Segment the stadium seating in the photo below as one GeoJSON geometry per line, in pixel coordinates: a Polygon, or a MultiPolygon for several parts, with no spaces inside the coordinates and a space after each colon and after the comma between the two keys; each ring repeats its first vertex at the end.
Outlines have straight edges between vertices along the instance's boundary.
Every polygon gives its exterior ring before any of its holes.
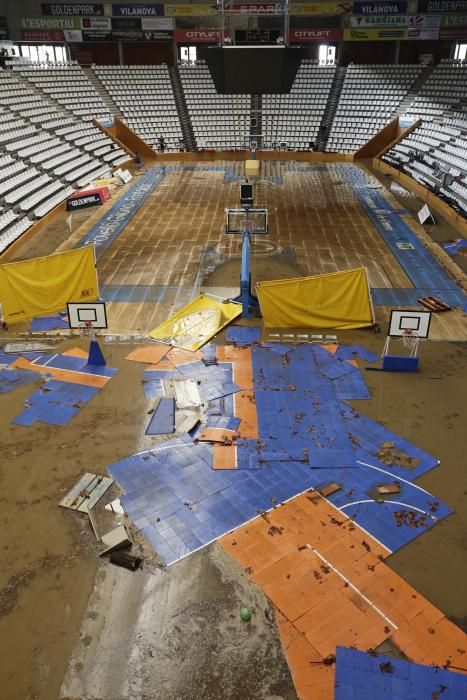
{"type": "Polygon", "coordinates": [[[467,216],[467,114],[453,113],[439,122],[424,122],[382,157],[382,160],[404,172],[420,183],[432,189],[443,197],[462,215],[467,216]]]}
{"type": "Polygon", "coordinates": [[[167,150],[178,150],[179,142],[183,138],[167,65],[151,66],[93,66],[95,73],[120,110],[127,125],[156,151],[158,147],[158,137],[163,136],[167,146],[167,150]]]}
{"type": "Polygon", "coordinates": [[[412,103],[407,111],[407,115],[429,121],[443,116],[445,112],[455,110],[467,93],[467,64],[460,61],[443,61],[434,68],[432,73],[412,103]]]}
{"type": "Polygon", "coordinates": [[[422,71],[422,65],[356,65],[350,64],[347,69],[345,79],[338,106],[328,140],[326,150],[331,152],[352,153],[358,150],[392,120],[398,107],[422,71]]]}
{"type": "MultiPolygon", "coordinates": [[[[128,160],[127,154],[89,121],[91,115],[88,109],[84,115],[72,113],[61,101],[27,79],[30,72],[42,77],[76,76],[76,66],[63,66],[59,69],[50,66],[35,68],[22,64],[20,71],[0,71],[0,253],[31,226],[34,220],[43,216],[61,202],[78,187],[84,186],[95,177],[128,160]]],[[[57,82],[67,82],[70,78],[66,77],[57,82]]]]}
{"type": "Polygon", "coordinates": [[[278,95],[272,94],[262,95],[262,147],[268,149],[280,149],[289,148],[295,150],[309,149],[310,144],[315,144],[326,107],[335,72],[335,66],[321,66],[310,60],[303,60],[298,70],[290,93],[278,95]]]}
{"type": "Polygon", "coordinates": [[[199,149],[210,148],[221,150],[229,150],[248,147],[250,140],[250,95],[230,95],[217,93],[206,62],[198,61],[194,64],[180,64],[179,70],[187,107],[191,121],[196,142],[199,149]]]}

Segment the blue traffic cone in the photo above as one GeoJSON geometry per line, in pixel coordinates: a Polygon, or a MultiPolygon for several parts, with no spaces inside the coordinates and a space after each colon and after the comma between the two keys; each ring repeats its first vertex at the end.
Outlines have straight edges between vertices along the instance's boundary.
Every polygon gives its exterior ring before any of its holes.
{"type": "Polygon", "coordinates": [[[101,366],[106,365],[106,362],[102,352],[98,343],[95,339],[90,342],[90,346],[88,358],[88,365],[101,366]]]}

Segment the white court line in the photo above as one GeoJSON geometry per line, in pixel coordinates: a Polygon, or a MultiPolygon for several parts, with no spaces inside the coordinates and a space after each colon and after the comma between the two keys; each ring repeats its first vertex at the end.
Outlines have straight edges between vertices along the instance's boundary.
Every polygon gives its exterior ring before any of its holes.
{"type": "MultiPolygon", "coordinates": [[[[357,460],[357,463],[378,471],[388,475],[394,478],[396,475],[390,472],[375,466],[359,460],[357,460]]],[[[417,485],[401,477],[397,476],[397,480],[402,482],[415,488],[430,496],[433,496],[429,492],[417,485]]],[[[439,460],[438,463],[439,465],[439,460]]]]}
{"type": "MultiPolygon", "coordinates": [[[[397,505],[408,508],[408,509],[417,511],[425,515],[429,516],[434,520],[438,519],[433,515],[424,510],[410,504],[405,503],[391,500],[385,500],[384,503],[391,505],[397,505]]],[[[366,503],[372,503],[378,505],[382,505],[373,499],[366,499],[364,500],[356,501],[345,505],[338,508],[339,510],[343,510],[351,506],[366,503]]]]}
{"type": "Polygon", "coordinates": [[[307,543],[306,547],[310,549],[328,566],[349,586],[374,610],[393,627],[397,630],[398,629],[397,625],[390,620],[371,600],[367,597],[345,576],[337,569],[323,556],[311,545],[307,543]]]}

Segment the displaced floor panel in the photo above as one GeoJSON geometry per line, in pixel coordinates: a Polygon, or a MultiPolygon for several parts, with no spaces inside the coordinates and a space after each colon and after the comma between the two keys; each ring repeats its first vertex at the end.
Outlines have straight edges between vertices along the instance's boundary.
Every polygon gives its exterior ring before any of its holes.
{"type": "Polygon", "coordinates": [[[170,434],[175,431],[175,402],[173,398],[163,398],[159,400],[147,428],[145,432],[146,435],[157,435],[170,434]]]}
{"type": "Polygon", "coordinates": [[[242,310],[241,305],[233,302],[221,302],[204,295],[200,295],[148,334],[152,338],[189,350],[197,350],[235,318],[241,315],[242,310]]]}
{"type": "Polygon", "coordinates": [[[59,504],[60,506],[85,513],[89,512],[114,482],[113,478],[99,476],[89,473],[85,473],[81,478],[62,500],[59,504]]]}
{"type": "Polygon", "coordinates": [[[336,651],[337,645],[352,646],[363,651],[374,648],[389,638],[413,661],[463,667],[462,650],[466,648],[467,636],[383,562],[390,552],[338,511],[316,492],[308,492],[247,523],[221,539],[220,543],[266,594],[279,611],[276,619],[300,700],[332,699],[334,667],[323,662],[336,651]]]}

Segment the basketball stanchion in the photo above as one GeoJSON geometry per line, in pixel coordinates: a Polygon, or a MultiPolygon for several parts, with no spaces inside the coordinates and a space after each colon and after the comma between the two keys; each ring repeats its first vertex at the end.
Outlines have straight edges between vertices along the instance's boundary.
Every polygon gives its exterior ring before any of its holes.
{"type": "Polygon", "coordinates": [[[388,333],[383,350],[382,357],[383,364],[381,370],[386,371],[409,372],[417,372],[419,365],[419,361],[418,352],[420,341],[428,339],[429,328],[431,319],[431,312],[423,311],[401,310],[392,310],[389,324],[388,333]],[[390,343],[391,339],[401,339],[405,348],[409,351],[409,355],[396,355],[390,354],[390,343]]]}
{"type": "Polygon", "coordinates": [[[225,230],[226,234],[242,234],[242,255],[240,281],[240,294],[232,300],[242,304],[242,317],[247,318],[252,316],[259,308],[258,298],[252,294],[251,285],[250,257],[251,253],[251,235],[266,235],[268,231],[268,213],[266,208],[253,208],[253,186],[248,183],[242,183],[240,191],[241,208],[226,208],[226,225],[225,230]]]}
{"type": "Polygon", "coordinates": [[[88,357],[88,365],[101,366],[106,366],[106,361],[98,342],[95,338],[97,329],[107,328],[107,319],[105,302],[77,302],[77,303],[67,303],[69,326],[71,328],[78,329],[82,338],[90,338],[90,343],[88,357]]]}

